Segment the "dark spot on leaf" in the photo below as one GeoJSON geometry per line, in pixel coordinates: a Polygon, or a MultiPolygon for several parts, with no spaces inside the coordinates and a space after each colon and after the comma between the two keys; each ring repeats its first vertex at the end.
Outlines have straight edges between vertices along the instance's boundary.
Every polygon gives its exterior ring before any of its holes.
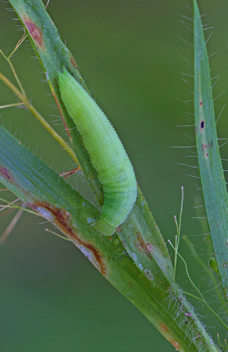
{"type": "MultiPolygon", "coordinates": [[[[207,144],[203,144],[202,146],[202,150],[205,151],[206,151],[207,147],[208,148],[207,144]]],[[[206,157],[208,157],[208,153],[205,153],[206,157]]]]}
{"type": "Polygon", "coordinates": [[[201,129],[203,129],[205,125],[204,121],[202,120],[200,124],[201,129]]]}
{"type": "Polygon", "coordinates": [[[200,102],[200,106],[204,105],[203,104],[201,100],[200,102]]]}

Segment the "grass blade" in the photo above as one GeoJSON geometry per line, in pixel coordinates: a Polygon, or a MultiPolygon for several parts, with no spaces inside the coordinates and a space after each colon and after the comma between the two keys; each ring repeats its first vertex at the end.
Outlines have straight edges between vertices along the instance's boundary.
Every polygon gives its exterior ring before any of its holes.
{"type": "Polygon", "coordinates": [[[71,240],[85,255],[111,284],[115,287],[129,300],[134,304],[177,350],[189,352],[189,345],[193,352],[202,351],[207,352],[219,352],[195,314],[192,306],[188,303],[177,285],[168,280],[157,264],[160,275],[160,282],[164,289],[154,285],[153,281],[141,272],[126,252],[123,245],[116,234],[111,237],[100,235],[91,224],[91,220],[98,216],[98,211],[64,180],[18,141],[2,127],[0,127],[0,180],[12,191],[34,210],[51,222],[71,240]]]}
{"type": "Polygon", "coordinates": [[[228,230],[228,203],[227,192],[217,137],[213,100],[209,63],[203,29],[200,15],[196,0],[194,0],[194,48],[195,88],[195,119],[196,141],[200,174],[204,199],[206,211],[213,247],[224,292],[226,299],[228,299],[228,272],[227,268],[228,262],[228,240],[227,236],[228,230]]]}

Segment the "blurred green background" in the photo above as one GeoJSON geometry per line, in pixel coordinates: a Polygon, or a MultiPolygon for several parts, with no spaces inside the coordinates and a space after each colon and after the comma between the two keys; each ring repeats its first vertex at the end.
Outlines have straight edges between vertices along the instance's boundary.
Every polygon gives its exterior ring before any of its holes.
{"type": "MultiPolygon", "coordinates": [[[[183,149],[173,149],[172,146],[194,145],[194,127],[176,128],[182,124],[192,125],[192,116],[184,114],[193,112],[191,88],[192,77],[185,77],[191,85],[183,82],[181,73],[192,74],[193,47],[182,40],[192,43],[192,32],[180,21],[186,21],[191,30],[191,21],[180,16],[192,17],[192,2],[187,0],[136,1],[106,0],[51,0],[48,10],[62,37],[75,57],[81,72],[98,103],[110,118],[125,146],[134,166],[139,183],[165,239],[174,242],[175,230],[174,216],[179,214],[182,185],[185,190],[185,196],[182,233],[189,237],[203,260],[207,261],[206,245],[202,233],[202,228],[194,208],[197,197],[201,205],[200,180],[187,175],[199,176],[197,170],[177,164],[180,163],[197,165],[197,159],[185,157],[194,155],[183,149]]],[[[173,347],[160,335],[139,311],[111,286],[77,249],[74,245],[46,232],[45,228],[53,229],[51,225],[32,215],[24,214],[8,240],[0,248],[0,352],[47,352],[51,351],[60,352],[108,352],[175,351],[173,347]]],[[[75,166],[68,156],[26,110],[17,108],[1,110],[1,122],[28,146],[40,156],[59,173],[69,170],[75,166]]],[[[67,141],[67,136],[44,76],[27,39],[13,57],[13,64],[32,103],[67,141]]],[[[214,90],[215,97],[227,88],[228,28],[228,4],[221,0],[203,0],[199,2],[201,11],[207,13],[204,23],[215,28],[205,32],[206,36],[214,32],[207,46],[210,53],[219,52],[211,58],[212,76],[222,75],[214,90]]],[[[20,24],[13,12],[7,11],[8,3],[0,2],[0,47],[6,55],[11,52],[22,34],[20,24]]],[[[190,275],[217,313],[224,314],[207,275],[191,255],[185,243],[181,241],[180,250],[188,264],[190,275]]],[[[212,314],[196,301],[190,299],[214,339],[220,330],[220,339],[226,338],[225,332],[212,314]]],[[[0,81],[0,105],[18,102],[13,94],[0,81]]],[[[178,282],[185,290],[195,293],[186,276],[183,264],[179,262],[178,271],[178,282]]],[[[221,138],[227,137],[228,131],[226,106],[218,124],[218,133],[221,138]]],[[[83,175],[71,176],[71,181],[78,190],[85,192],[87,187],[83,175]]],[[[5,60],[0,56],[0,72],[14,79],[5,60]]],[[[217,117],[227,97],[226,91],[215,103],[217,117]]],[[[14,214],[0,219],[0,234],[4,231],[14,214]]],[[[221,150],[222,157],[227,159],[228,150],[225,145],[221,150]]],[[[2,197],[14,198],[1,192],[2,197]]]]}

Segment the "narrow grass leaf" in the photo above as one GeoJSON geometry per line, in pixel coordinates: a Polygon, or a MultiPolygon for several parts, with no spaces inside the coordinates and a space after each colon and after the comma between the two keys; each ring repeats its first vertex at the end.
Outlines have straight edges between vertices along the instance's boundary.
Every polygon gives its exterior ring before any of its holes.
{"type": "Polygon", "coordinates": [[[194,0],[194,52],[195,96],[195,119],[196,141],[200,174],[204,200],[206,211],[214,252],[217,262],[223,288],[226,299],[228,299],[228,208],[228,203],[227,192],[223,169],[220,155],[216,129],[216,124],[214,110],[211,81],[208,57],[201,19],[196,0],[194,0]]]}

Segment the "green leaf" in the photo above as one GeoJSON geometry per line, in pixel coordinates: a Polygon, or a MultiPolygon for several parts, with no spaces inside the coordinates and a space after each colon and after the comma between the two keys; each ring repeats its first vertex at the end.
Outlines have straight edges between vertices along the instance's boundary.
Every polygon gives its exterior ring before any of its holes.
{"type": "Polygon", "coordinates": [[[204,200],[206,211],[214,252],[226,299],[228,299],[228,236],[228,201],[226,185],[223,170],[219,149],[216,127],[212,91],[209,63],[201,19],[198,7],[196,1],[194,0],[194,59],[195,93],[195,121],[196,141],[200,174],[204,200]]]}
{"type": "MultiPolygon", "coordinates": [[[[193,308],[189,305],[178,286],[174,282],[173,269],[167,249],[161,234],[150,212],[147,204],[139,188],[136,202],[129,216],[123,225],[117,229],[118,236],[106,237],[97,232],[93,225],[99,212],[68,184],[5,130],[0,127],[0,180],[33,209],[50,221],[78,246],[86,256],[115,287],[139,309],[170,342],[178,351],[218,351],[195,314],[193,308]]],[[[64,67],[86,88],[78,72],[72,55],[62,42],[56,28],[45,10],[42,1],[10,0],[27,31],[37,54],[46,73],[48,81],[58,104],[61,109],[67,129],[83,170],[97,198],[102,206],[102,191],[95,171],[90,162],[88,154],[84,147],[81,137],[78,133],[73,122],[67,113],[61,101],[58,85],[58,72],[64,67]]]]}
{"type": "Polygon", "coordinates": [[[145,315],[152,324],[180,351],[189,351],[189,345],[192,351],[199,351],[201,347],[205,351],[218,351],[196,316],[192,307],[187,301],[176,284],[169,282],[157,263],[160,274],[160,287],[154,285],[153,277],[147,271],[146,275],[141,272],[126,252],[117,235],[110,237],[101,235],[92,224],[98,214],[97,210],[63,179],[17,140],[7,131],[0,126],[0,181],[38,213],[52,223],[70,239],[85,255],[111,284],[115,287],[145,315]],[[194,336],[200,336],[197,340],[194,336]]]}
{"type": "Polygon", "coordinates": [[[81,137],[73,121],[66,110],[60,96],[58,81],[58,72],[62,70],[64,66],[84,88],[88,90],[77,68],[77,64],[73,56],[67,47],[63,43],[56,27],[45,9],[44,5],[41,0],[34,1],[28,1],[12,0],[10,2],[25,28],[36,54],[44,71],[48,82],[57,104],[60,110],[64,125],[81,166],[99,203],[102,204],[103,200],[103,195],[102,188],[97,176],[97,173],[90,160],[89,154],[85,148],[81,137]]]}
{"type": "MultiPolygon", "coordinates": [[[[22,0],[9,0],[25,27],[36,53],[39,58],[48,78],[51,89],[62,112],[68,129],[73,147],[83,170],[94,193],[100,205],[103,205],[103,192],[96,171],[91,162],[90,157],[84,146],[82,139],[73,121],[70,117],[62,103],[61,97],[58,85],[58,74],[64,66],[85,89],[86,87],[77,69],[73,56],[62,42],[55,26],[53,22],[47,13],[41,0],[33,2],[22,0]]],[[[153,273],[154,283],[163,288],[160,278],[162,270],[168,281],[174,281],[173,267],[165,244],[162,236],[151,214],[147,204],[139,188],[138,189],[137,200],[130,214],[125,222],[118,229],[118,235],[129,255],[134,261],[136,258],[136,264],[143,274],[149,276],[153,273]]]]}

